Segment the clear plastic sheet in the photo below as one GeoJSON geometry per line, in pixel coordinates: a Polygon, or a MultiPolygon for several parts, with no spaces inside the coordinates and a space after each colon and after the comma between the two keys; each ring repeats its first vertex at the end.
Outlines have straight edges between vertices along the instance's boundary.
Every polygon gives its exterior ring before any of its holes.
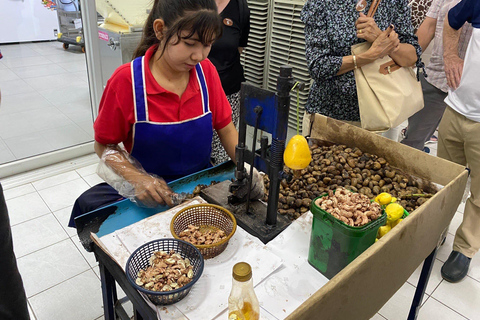
{"type": "Polygon", "coordinates": [[[185,195],[177,194],[173,192],[162,178],[154,174],[147,173],[139,162],[133,157],[128,152],[116,145],[107,145],[103,153],[97,168],[97,174],[116,190],[119,194],[135,203],[141,207],[152,208],[165,203],[171,207],[180,203],[185,199],[185,195]]]}

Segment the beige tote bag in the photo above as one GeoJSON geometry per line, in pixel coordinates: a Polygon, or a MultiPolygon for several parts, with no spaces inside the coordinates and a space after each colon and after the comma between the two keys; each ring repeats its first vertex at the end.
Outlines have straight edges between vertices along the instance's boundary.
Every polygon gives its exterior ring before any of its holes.
{"type": "MultiPolygon", "coordinates": [[[[362,128],[372,131],[385,131],[399,125],[424,107],[421,83],[418,81],[413,67],[401,67],[394,62],[389,56],[386,56],[355,70],[354,69],[362,128]]],[[[352,54],[358,55],[370,49],[371,43],[365,42],[352,46],[352,54]]],[[[373,16],[375,9],[373,13],[369,12],[369,16],[373,16]]]]}

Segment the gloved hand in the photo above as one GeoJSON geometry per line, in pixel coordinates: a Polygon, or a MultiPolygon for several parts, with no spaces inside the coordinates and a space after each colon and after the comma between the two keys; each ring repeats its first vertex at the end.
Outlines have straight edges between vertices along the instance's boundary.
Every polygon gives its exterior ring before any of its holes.
{"type": "Polygon", "coordinates": [[[166,204],[170,207],[174,205],[174,193],[162,178],[152,174],[147,173],[143,168],[141,164],[125,151],[116,146],[108,146],[103,153],[97,169],[97,174],[116,190],[119,194],[140,206],[152,208],[161,205],[166,204]]]}
{"type": "MultiPolygon", "coordinates": [[[[263,175],[259,173],[257,169],[254,166],[253,170],[252,181],[250,195],[250,199],[254,200],[258,200],[263,198],[265,193],[263,175]]],[[[248,191],[248,181],[245,181],[245,185],[244,185],[236,191],[236,197],[241,198],[247,195],[248,191]]],[[[244,166],[248,177],[249,176],[251,166],[247,163],[244,164],[244,166]]]]}

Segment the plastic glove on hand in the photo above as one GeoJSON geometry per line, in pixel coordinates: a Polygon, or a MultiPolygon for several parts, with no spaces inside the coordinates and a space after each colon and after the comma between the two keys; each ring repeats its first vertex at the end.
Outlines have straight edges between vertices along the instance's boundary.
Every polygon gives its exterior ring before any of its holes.
{"type": "MultiPolygon", "coordinates": [[[[265,192],[263,177],[254,166],[253,170],[252,181],[250,195],[250,199],[254,200],[258,200],[263,198],[265,192]]],[[[245,184],[238,189],[235,193],[236,197],[241,198],[246,197],[248,192],[248,182],[245,178],[245,184]]],[[[249,176],[251,167],[248,163],[243,163],[246,171],[248,177],[249,176]]]]}
{"type": "Polygon", "coordinates": [[[140,206],[151,208],[157,207],[159,205],[163,205],[165,204],[171,207],[174,206],[173,200],[172,196],[174,193],[169,187],[165,181],[161,178],[150,175],[139,175],[130,181],[135,190],[135,196],[133,200],[140,206]]]}

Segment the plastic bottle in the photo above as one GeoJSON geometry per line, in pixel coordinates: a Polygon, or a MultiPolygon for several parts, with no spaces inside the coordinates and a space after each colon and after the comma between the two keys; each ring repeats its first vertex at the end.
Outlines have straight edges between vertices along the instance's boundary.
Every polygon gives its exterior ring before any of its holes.
{"type": "Polygon", "coordinates": [[[245,262],[240,262],[234,265],[232,273],[233,277],[232,284],[232,289],[228,300],[229,306],[229,320],[259,320],[259,303],[253,288],[252,271],[251,266],[245,262]]]}

